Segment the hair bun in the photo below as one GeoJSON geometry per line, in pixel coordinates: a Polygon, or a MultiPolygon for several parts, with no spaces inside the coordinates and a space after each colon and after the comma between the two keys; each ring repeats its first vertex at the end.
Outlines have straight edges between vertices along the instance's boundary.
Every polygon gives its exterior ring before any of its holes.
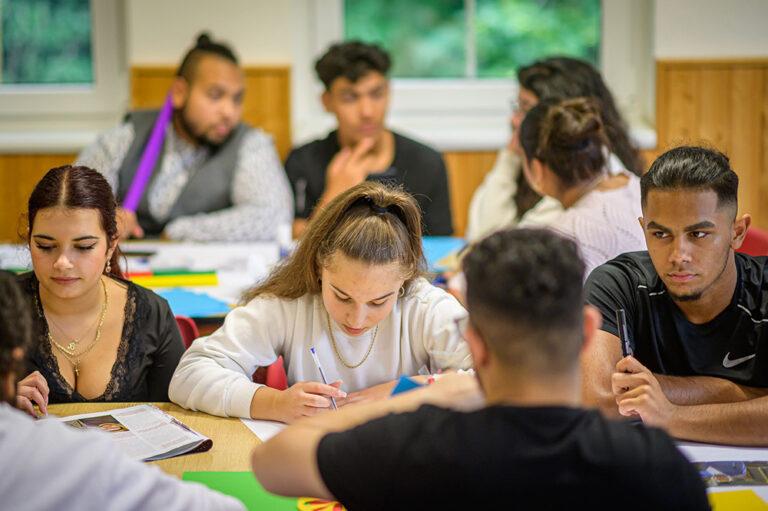
{"type": "Polygon", "coordinates": [[[201,32],[196,39],[196,47],[199,48],[209,46],[212,42],[209,32],[201,32]]]}
{"type": "Polygon", "coordinates": [[[587,148],[591,142],[603,143],[602,136],[603,126],[596,104],[585,98],[578,98],[565,100],[551,107],[548,115],[549,133],[549,144],[572,150],[581,150],[587,148]]]}

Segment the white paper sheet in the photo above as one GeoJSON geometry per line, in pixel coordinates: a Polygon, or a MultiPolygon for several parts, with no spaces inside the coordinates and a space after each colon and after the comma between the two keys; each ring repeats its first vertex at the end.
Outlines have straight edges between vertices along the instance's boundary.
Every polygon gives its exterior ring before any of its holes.
{"type": "Polygon", "coordinates": [[[266,442],[269,439],[274,436],[285,428],[286,424],[279,422],[273,421],[246,419],[241,419],[245,426],[249,428],[262,442],[266,442]]]}

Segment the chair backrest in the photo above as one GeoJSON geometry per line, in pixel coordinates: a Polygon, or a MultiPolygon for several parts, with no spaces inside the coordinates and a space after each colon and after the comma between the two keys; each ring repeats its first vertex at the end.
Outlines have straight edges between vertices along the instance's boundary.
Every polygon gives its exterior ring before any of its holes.
{"type": "Polygon", "coordinates": [[[175,318],[185,346],[185,348],[189,348],[194,340],[200,336],[197,326],[192,318],[185,316],[176,315],[175,318]]]}
{"type": "Polygon", "coordinates": [[[737,250],[739,252],[754,256],[764,256],[768,255],[768,231],[754,227],[750,227],[747,231],[746,235],[741,247],[737,250]]]}
{"type": "Polygon", "coordinates": [[[283,390],[287,389],[287,376],[284,367],[283,357],[279,356],[275,362],[269,366],[260,368],[254,373],[253,378],[254,382],[267,385],[269,387],[279,390],[283,390]]]}
{"type": "MultiPolygon", "coordinates": [[[[265,368],[260,368],[253,374],[253,381],[257,383],[261,383],[278,390],[283,390],[287,389],[287,376],[284,367],[283,358],[281,355],[274,363],[265,368]]],[[[175,316],[185,347],[189,348],[194,340],[200,336],[198,328],[193,319],[185,316],[175,316]]]]}

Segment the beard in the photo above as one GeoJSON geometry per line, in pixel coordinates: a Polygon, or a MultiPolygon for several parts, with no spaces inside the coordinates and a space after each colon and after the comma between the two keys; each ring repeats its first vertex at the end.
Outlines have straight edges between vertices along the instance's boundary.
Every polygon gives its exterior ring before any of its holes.
{"type": "Polygon", "coordinates": [[[727,268],[730,257],[732,257],[730,249],[728,249],[723,260],[723,264],[720,271],[713,281],[701,289],[688,292],[684,294],[677,294],[670,291],[667,286],[667,290],[670,297],[673,301],[680,302],[690,302],[699,300],[707,290],[716,284],[721,279],[727,268]]]}
{"type": "Polygon", "coordinates": [[[669,291],[669,295],[673,301],[680,302],[687,302],[699,300],[702,297],[704,290],[700,290],[698,291],[694,291],[690,293],[686,294],[676,294],[669,291]]]}
{"type": "Polygon", "coordinates": [[[188,137],[192,139],[197,146],[206,148],[213,152],[214,152],[226,142],[231,135],[231,131],[225,138],[218,142],[212,141],[204,134],[199,134],[191,122],[189,122],[186,112],[186,103],[181,109],[174,109],[173,114],[174,120],[177,124],[185,133],[188,137]]]}

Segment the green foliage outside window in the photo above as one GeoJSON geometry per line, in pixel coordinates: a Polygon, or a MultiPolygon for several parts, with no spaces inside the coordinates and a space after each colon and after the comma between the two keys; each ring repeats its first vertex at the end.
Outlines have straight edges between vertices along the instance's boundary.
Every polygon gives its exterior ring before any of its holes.
{"type": "Polygon", "coordinates": [[[601,25],[601,0],[346,0],[344,6],[346,39],[359,39],[380,44],[390,52],[394,61],[392,76],[412,78],[508,77],[514,75],[517,68],[540,58],[552,55],[568,55],[584,59],[598,65],[601,25]],[[467,50],[474,50],[476,68],[467,72],[467,50]],[[473,45],[466,45],[467,22],[472,24],[475,36],[473,45]]]}
{"type": "Polygon", "coordinates": [[[93,82],[91,43],[91,17],[89,0],[0,0],[0,15],[2,19],[0,37],[2,49],[2,73],[0,83],[7,84],[87,84],[93,82]]]}

